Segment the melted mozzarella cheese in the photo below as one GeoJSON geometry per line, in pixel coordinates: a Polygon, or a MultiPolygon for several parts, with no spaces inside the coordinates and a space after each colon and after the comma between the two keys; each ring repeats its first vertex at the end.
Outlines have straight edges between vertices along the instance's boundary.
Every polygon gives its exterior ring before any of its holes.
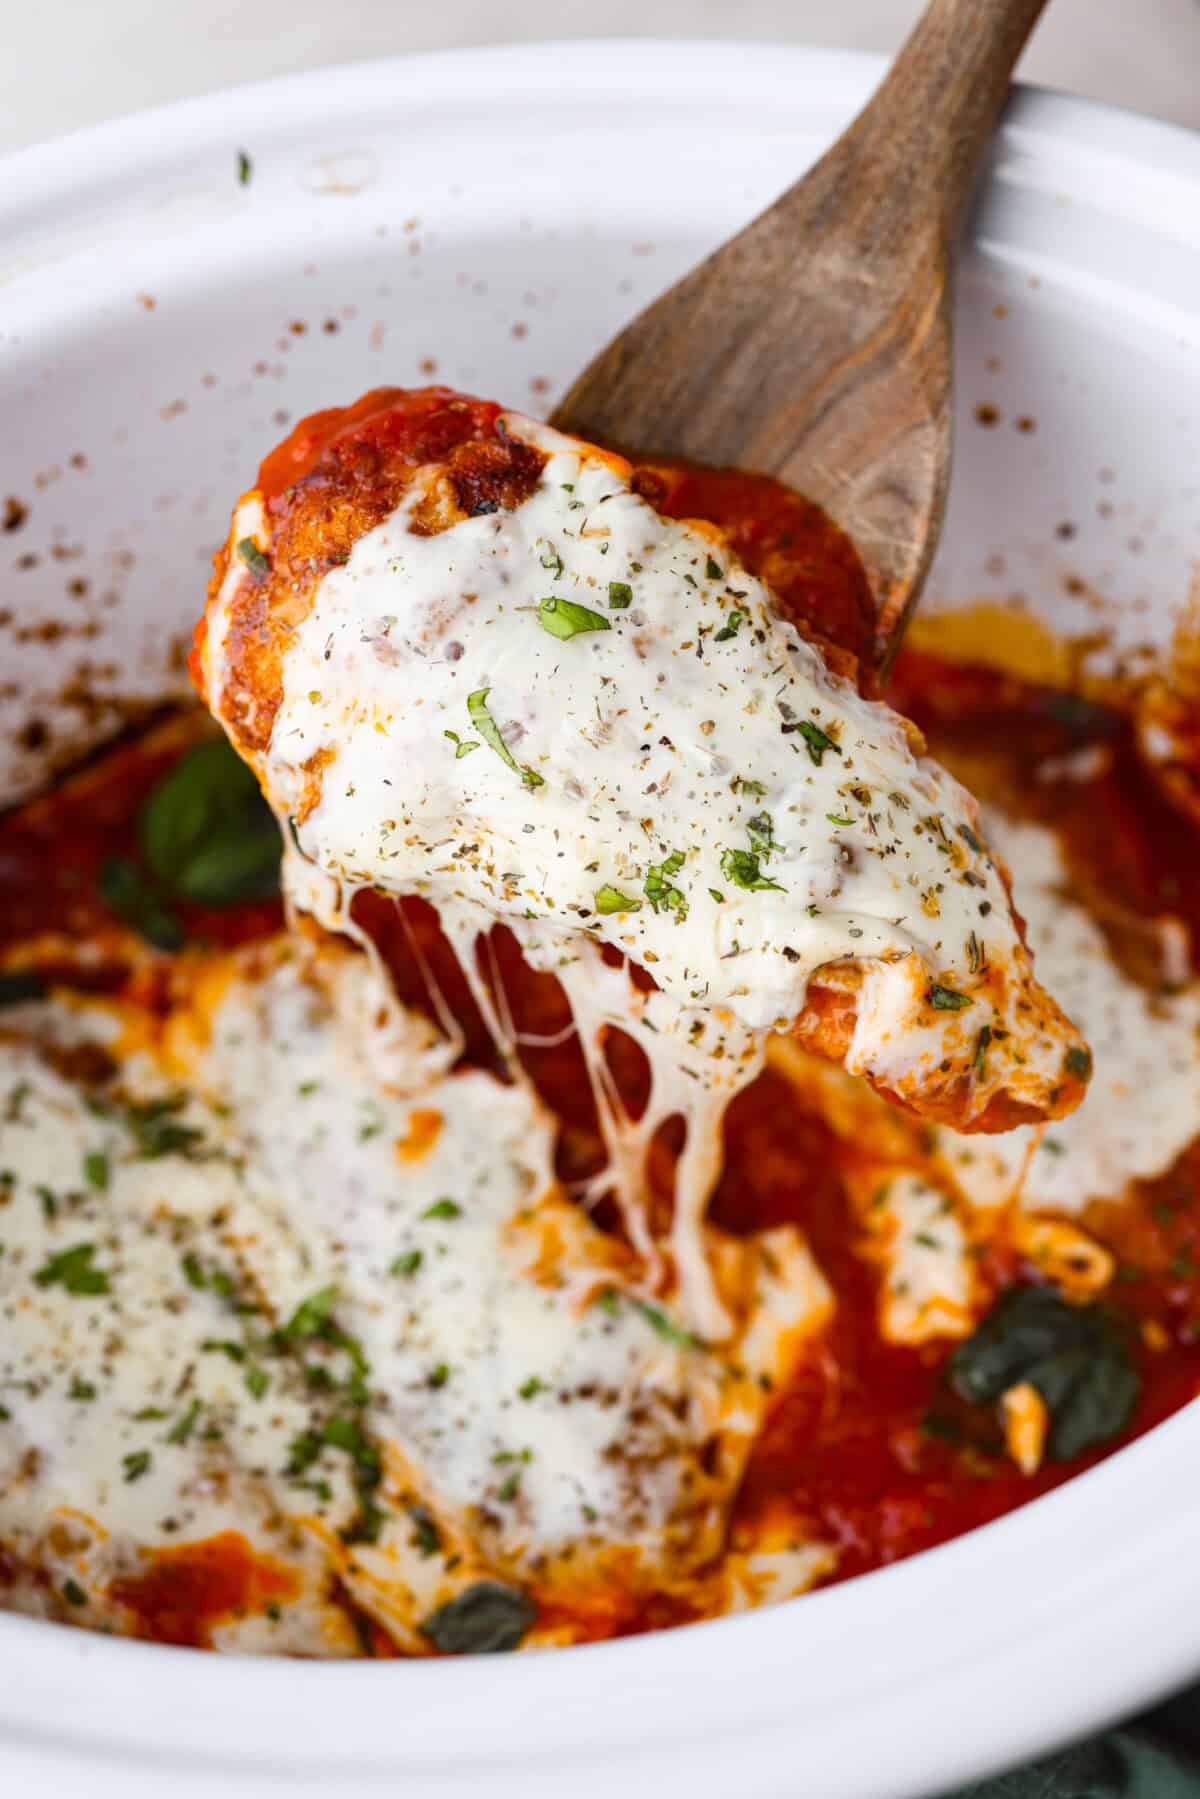
{"type": "Polygon", "coordinates": [[[156,1553],[235,1529],[287,1571],[296,1591],[277,1621],[260,1606],[218,1640],[309,1653],[353,1653],[354,1635],[330,1588],[335,1574],[406,1646],[421,1650],[420,1619],[480,1577],[670,1585],[719,1552],[725,1513],[772,1384],[786,1379],[805,1340],[829,1317],[830,1290],[791,1230],[714,1249],[727,1295],[743,1322],[734,1363],[710,1354],[681,1328],[672,1297],[651,1300],[632,1280],[630,1253],[554,1190],[551,1123],[528,1091],[480,1073],[445,1075],[446,1045],[396,1006],[365,958],[339,951],[311,958],[281,947],[202,963],[163,1031],[126,1029],[117,1095],[99,1103],[53,1069],[54,1056],[82,1038],[122,1048],[110,1008],[54,1002],[22,1010],[22,1038],[0,1046],[0,1205],[0,1540],[21,1564],[85,1592],[87,1621],[125,1628],[118,1583],[156,1553]]]}
{"type": "Polygon", "coordinates": [[[1133,1181],[1163,1174],[1200,1131],[1200,985],[1194,981],[1174,991],[1153,994],[1121,972],[1098,925],[1070,892],[1070,876],[1052,830],[988,814],[988,837],[1016,871],[1016,898],[1040,972],[1092,1045],[1094,1072],[1084,1103],[1072,1116],[1043,1127],[1024,1127],[987,1140],[939,1130],[939,1151],[958,1188],[977,1206],[997,1205],[1017,1196],[1025,1208],[1075,1213],[1095,1198],[1119,1198],[1133,1181]]]}
{"type": "MultiPolygon", "coordinates": [[[[196,1133],[196,1159],[144,1157],[117,1116],[101,1115],[31,1047],[9,1042],[0,1047],[0,1165],[6,1170],[0,1204],[0,1541],[29,1575],[8,1597],[26,1609],[62,1609],[82,1622],[124,1628],[124,1609],[112,1588],[140,1571],[143,1552],[236,1531],[285,1572],[295,1593],[275,1624],[261,1611],[223,1629],[223,1646],[329,1655],[354,1652],[354,1638],[344,1614],[325,1597],[325,1556],[305,1525],[302,1497],[277,1481],[291,1440],[307,1425],[310,1408],[293,1370],[273,1365],[267,1390],[257,1399],[249,1393],[242,1322],[218,1287],[237,1273],[234,1249],[221,1222],[240,1197],[241,1177],[220,1150],[219,1122],[198,1107],[172,1117],[196,1133]]],[[[349,1523],[354,1505],[344,1473],[333,1468],[328,1521],[349,1523]]],[[[87,1014],[36,1020],[76,1036],[87,1014]]]]}
{"type": "Polygon", "coordinates": [[[885,1177],[866,1210],[867,1229],[877,1238],[884,1272],[880,1290],[879,1319],[880,1334],[890,1342],[914,1345],[941,1338],[967,1336],[973,1328],[971,1263],[966,1232],[951,1200],[937,1187],[914,1173],[885,1177]]]}
{"type": "MultiPolygon", "coordinates": [[[[846,1066],[916,1101],[951,1070],[969,1071],[982,1025],[993,1028],[993,1050],[971,1080],[973,1116],[1000,1090],[1040,1107],[1060,1077],[1067,1025],[1032,981],[999,871],[977,837],[975,802],[949,775],[915,753],[905,724],[886,707],[863,700],[773,608],[769,594],[705,527],[662,519],[633,492],[621,465],[523,419],[509,418],[509,433],[536,441],[549,455],[537,488],[519,508],[468,517],[433,535],[409,528],[428,491],[419,480],[393,515],[357,540],[347,562],[323,576],[307,615],[288,629],[281,701],[259,775],[294,840],[286,875],[293,902],[343,930],[357,886],[423,895],[435,904],[488,1017],[492,1001],[475,972],[475,938],[502,918],[536,966],[554,970],[569,994],[590,1063],[615,1178],[634,1244],[653,1255],[640,1198],[643,1146],[668,1115],[688,1121],[671,1244],[692,1329],[715,1341],[731,1329],[704,1260],[697,1227],[720,1164],[719,1118],[730,1096],[760,1068],[766,1032],[792,1026],[815,971],[850,959],[861,971],[857,1021],[846,1066]],[[614,1022],[638,1036],[650,1056],[656,1090],[640,1123],[630,1123],[604,1077],[600,1031],[614,1022]],[[604,964],[598,946],[612,946],[651,972],[660,990],[649,999],[604,964]]],[[[242,571],[235,558],[209,616],[204,655],[209,701],[221,717],[226,641],[242,571]]],[[[253,495],[240,508],[234,532],[245,534],[258,516],[253,495]]]]}

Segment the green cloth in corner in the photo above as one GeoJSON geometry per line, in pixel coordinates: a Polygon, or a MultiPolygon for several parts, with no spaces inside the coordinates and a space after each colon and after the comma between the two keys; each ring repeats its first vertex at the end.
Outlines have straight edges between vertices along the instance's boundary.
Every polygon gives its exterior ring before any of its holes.
{"type": "Polygon", "coordinates": [[[1193,1688],[1130,1728],[1118,1730],[958,1791],[946,1799],[1200,1799],[1200,1688],[1193,1688]]]}

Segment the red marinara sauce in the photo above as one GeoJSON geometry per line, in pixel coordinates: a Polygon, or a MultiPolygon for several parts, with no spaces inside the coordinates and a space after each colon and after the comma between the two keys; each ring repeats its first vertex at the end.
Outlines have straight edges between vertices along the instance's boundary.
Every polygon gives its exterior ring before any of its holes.
{"type": "MultiPolygon", "coordinates": [[[[542,463],[506,431],[502,407],[441,387],[413,390],[373,389],[349,407],[326,410],[304,419],[262,463],[257,483],[272,516],[284,514],[297,492],[314,483],[340,504],[349,485],[355,495],[358,528],[377,514],[371,496],[393,503],[398,474],[426,463],[444,463],[468,513],[483,503],[513,504],[542,463]]],[[[852,541],[815,505],[771,478],[738,470],[701,468],[665,459],[633,457],[633,488],[666,517],[702,519],[721,528],[746,566],[769,585],[781,610],[802,629],[863,660],[872,641],[874,616],[869,584],[852,541]]]]}
{"type": "Polygon", "coordinates": [[[138,1634],[152,1641],[188,1647],[212,1647],[212,1632],[221,1625],[273,1605],[283,1605],[297,1598],[300,1585],[296,1574],[255,1549],[239,1532],[227,1531],[201,1541],[155,1550],[143,1572],[119,1579],[110,1587],[110,1596],[131,1614],[138,1634]]]}

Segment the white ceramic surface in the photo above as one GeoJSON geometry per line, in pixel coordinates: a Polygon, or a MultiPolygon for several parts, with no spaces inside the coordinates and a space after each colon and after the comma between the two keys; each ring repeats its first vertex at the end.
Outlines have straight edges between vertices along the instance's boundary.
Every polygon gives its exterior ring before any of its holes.
{"type": "MultiPolygon", "coordinates": [[[[624,317],[794,177],[860,104],[879,70],[873,59],[773,47],[607,43],[377,63],[194,101],[8,159],[0,187],[0,486],[31,509],[21,529],[0,535],[0,785],[11,794],[44,775],[47,754],[81,744],[105,726],[105,695],[168,692],[229,503],[288,420],[381,383],[443,379],[539,409],[624,317]],[[238,148],[254,159],[250,185],[237,182],[238,148]]],[[[936,1791],[1110,1720],[1200,1670],[1200,1570],[1194,1546],[1200,1410],[1192,1409],[1074,1483],[1001,1522],[912,1562],[754,1617],[567,1653],[443,1664],[339,1666],[221,1661],[0,1617],[0,1791],[24,1776],[56,1799],[100,1792],[255,1799],[268,1791],[523,1796],[649,1791],[698,1799],[897,1799],[936,1791]]],[[[960,461],[933,602],[985,597],[1038,613],[1072,634],[1107,627],[1123,655],[1162,638],[1200,559],[1200,146],[1194,138],[1124,115],[1025,91],[1002,129],[960,282],[960,461]]]]}

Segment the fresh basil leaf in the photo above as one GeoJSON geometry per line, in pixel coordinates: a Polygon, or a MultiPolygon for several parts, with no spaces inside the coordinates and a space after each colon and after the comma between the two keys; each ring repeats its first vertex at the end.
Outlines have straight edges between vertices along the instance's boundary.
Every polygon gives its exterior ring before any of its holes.
{"type": "Polygon", "coordinates": [[[471,693],[467,699],[468,713],[481,738],[512,770],[520,775],[525,786],[531,789],[545,785],[543,777],[534,770],[519,764],[509,748],[488,709],[487,700],[491,688],[482,688],[471,693]]]}
{"type": "Polygon", "coordinates": [[[255,776],[223,737],[199,745],[182,758],[151,791],[139,818],[140,848],[147,872],[169,896],[216,907],[269,898],[278,893],[281,846],[278,827],[260,792],[255,776]]]}
{"type": "Polygon", "coordinates": [[[539,605],[539,621],[547,632],[560,639],[566,640],[582,633],[612,630],[611,622],[602,614],[577,602],[554,597],[543,598],[539,605]]]}
{"type": "Polygon", "coordinates": [[[420,1629],[438,1649],[447,1654],[491,1654],[515,1650],[536,1618],[536,1607],[524,1591],[493,1581],[484,1580],[474,1584],[440,1607],[421,1623],[420,1629]]]}
{"type": "Polygon", "coordinates": [[[138,932],[151,946],[164,951],[176,951],[182,947],[184,936],[181,926],[156,889],[132,860],[122,857],[110,857],[102,864],[98,881],[100,897],[114,917],[138,932]]]}
{"type": "Polygon", "coordinates": [[[979,1404],[993,1404],[1013,1385],[1026,1381],[1038,1391],[1052,1416],[1048,1452],[1056,1460],[1066,1460],[1122,1434],[1128,1424],[1140,1393],[1140,1379],[1132,1363],[1120,1319],[1102,1307],[1070,1305],[1050,1288],[1010,1289],[968,1341],[958,1346],[947,1365],[951,1385],[962,1399],[979,1404]]]}

